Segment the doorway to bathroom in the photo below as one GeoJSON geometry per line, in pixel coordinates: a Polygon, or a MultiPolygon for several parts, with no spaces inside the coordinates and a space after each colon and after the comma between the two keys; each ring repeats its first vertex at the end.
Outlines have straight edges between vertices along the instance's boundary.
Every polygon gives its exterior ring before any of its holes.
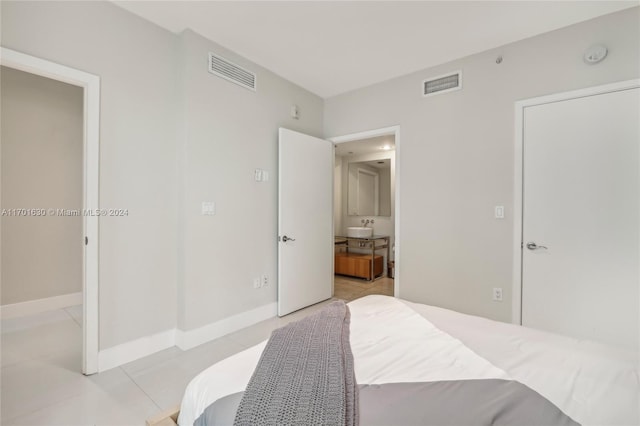
{"type": "Polygon", "coordinates": [[[335,145],[334,180],[334,297],[348,301],[372,294],[380,294],[399,297],[398,260],[398,248],[396,244],[399,234],[398,212],[399,205],[398,176],[397,169],[399,154],[399,125],[331,138],[335,145]]]}

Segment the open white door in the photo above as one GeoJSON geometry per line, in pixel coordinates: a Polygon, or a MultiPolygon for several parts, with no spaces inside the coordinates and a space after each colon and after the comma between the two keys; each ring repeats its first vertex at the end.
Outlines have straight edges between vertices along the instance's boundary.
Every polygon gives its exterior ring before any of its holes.
{"type": "Polygon", "coordinates": [[[279,128],[279,199],[278,208],[279,214],[278,233],[278,315],[282,316],[305,307],[330,298],[332,294],[333,252],[333,172],[334,148],[331,142],[286,129],[279,128]]]}

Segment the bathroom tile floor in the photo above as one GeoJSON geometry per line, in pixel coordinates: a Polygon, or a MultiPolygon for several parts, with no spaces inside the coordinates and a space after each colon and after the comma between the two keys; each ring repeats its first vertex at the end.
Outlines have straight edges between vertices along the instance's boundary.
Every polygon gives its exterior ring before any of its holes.
{"type": "Polygon", "coordinates": [[[347,301],[351,301],[361,297],[373,294],[379,294],[393,296],[394,294],[394,279],[385,277],[372,282],[369,282],[365,280],[338,275],[334,275],[334,297],[340,299],[347,301]]]}
{"type": "Polygon", "coordinates": [[[1,324],[0,425],[112,425],[144,425],[146,419],[179,403],[186,386],[193,377],[212,364],[256,344],[269,337],[272,330],[313,313],[336,298],[348,301],[370,294],[393,294],[393,280],[385,278],[369,284],[365,281],[335,276],[335,298],[295,312],[282,318],[272,318],[186,351],[173,347],[99,374],[84,377],[80,372],[82,339],[81,333],[82,313],[81,305],[22,318],[3,320],[1,324]]]}

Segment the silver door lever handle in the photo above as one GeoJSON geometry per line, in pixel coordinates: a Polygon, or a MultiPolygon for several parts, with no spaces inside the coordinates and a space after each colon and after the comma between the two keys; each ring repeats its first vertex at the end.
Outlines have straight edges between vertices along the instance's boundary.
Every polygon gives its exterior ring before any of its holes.
{"type": "Polygon", "coordinates": [[[286,235],[282,237],[282,241],[284,242],[291,241],[295,241],[295,239],[293,238],[287,237],[286,235]]]}
{"type": "Polygon", "coordinates": [[[542,249],[547,250],[547,248],[546,246],[538,245],[534,242],[530,242],[525,246],[530,250],[535,250],[542,249]]]}

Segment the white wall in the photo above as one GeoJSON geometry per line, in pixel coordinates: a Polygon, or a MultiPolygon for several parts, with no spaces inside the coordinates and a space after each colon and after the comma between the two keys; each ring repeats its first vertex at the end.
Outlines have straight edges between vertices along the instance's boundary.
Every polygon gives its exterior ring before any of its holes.
{"type": "Polygon", "coordinates": [[[100,349],[104,349],[167,330],[189,331],[247,311],[276,303],[277,262],[277,133],[280,126],[321,137],[324,100],[188,30],[177,36],[106,2],[2,2],[2,46],[87,71],[101,77],[100,206],[129,209],[128,218],[100,218],[100,349]],[[206,72],[209,50],[257,73],[257,93],[242,88],[206,72]],[[269,275],[272,285],[258,290],[253,289],[252,280],[263,274],[269,275]],[[215,201],[216,216],[201,216],[201,201],[215,201]],[[256,167],[269,171],[270,181],[255,183],[253,172],[256,167]],[[299,105],[300,120],[289,117],[291,104],[299,105]]]}
{"type": "MultiPolygon", "coordinates": [[[[82,210],[83,174],[83,92],[81,88],[2,66],[0,77],[1,87],[1,136],[0,145],[2,153],[1,181],[2,187],[2,209],[36,209],[40,210],[59,209],[82,210]]],[[[38,215],[2,215],[2,223],[1,297],[2,305],[12,304],[82,292],[82,250],[83,246],[82,217],[38,213],[38,215]]]]}
{"type": "Polygon", "coordinates": [[[130,209],[127,218],[100,218],[100,345],[102,349],[177,327],[187,331],[276,301],[277,207],[277,134],[279,125],[321,137],[323,100],[188,30],[177,36],[106,2],[2,2],[2,37],[4,46],[101,76],[101,111],[100,206],[130,209]],[[210,50],[258,73],[258,92],[252,92],[207,73],[207,55],[210,50]],[[252,279],[266,273],[274,284],[257,292],[252,285],[252,279]],[[270,171],[271,180],[259,184],[252,179],[255,167],[270,171]],[[201,216],[201,201],[216,201],[216,216],[201,216]],[[299,121],[289,117],[290,108],[295,102],[302,112],[299,121]]]}
{"type": "Polygon", "coordinates": [[[316,136],[322,136],[323,103],[322,99],[191,31],[186,31],[180,35],[180,44],[185,125],[183,129],[181,171],[183,175],[180,200],[180,230],[183,246],[180,252],[179,303],[178,327],[183,330],[192,330],[231,316],[276,302],[277,258],[277,140],[280,126],[316,136]],[[257,91],[251,91],[208,73],[207,60],[209,50],[257,74],[257,91]],[[201,201],[215,201],[216,216],[201,216],[201,201]],[[253,289],[253,279],[264,274],[270,276],[271,286],[253,289]],[[257,167],[270,173],[269,182],[254,182],[254,171],[257,167]],[[298,120],[289,117],[292,103],[298,105],[300,113],[298,120]]]}
{"type": "Polygon", "coordinates": [[[639,8],[633,8],[525,40],[325,100],[325,136],[331,137],[396,125],[402,126],[398,169],[400,186],[401,257],[397,265],[401,297],[505,321],[511,321],[513,220],[514,124],[514,104],[515,100],[640,77],[640,53],[639,8]],[[463,69],[463,90],[424,99],[420,94],[421,80],[459,69],[463,69]],[[607,60],[597,65],[586,65],[582,60],[583,51],[593,43],[603,43],[611,49],[607,60]],[[492,287],[503,287],[505,303],[491,301],[492,287]],[[493,218],[494,205],[506,205],[506,218],[498,221],[493,218]],[[498,54],[505,58],[499,66],[495,61],[498,54]]]}
{"type": "Polygon", "coordinates": [[[2,2],[1,31],[3,46],[101,76],[100,147],[100,206],[104,208],[125,208],[129,210],[129,217],[102,217],[99,224],[100,350],[175,327],[176,317],[177,177],[176,144],[178,110],[176,36],[129,13],[108,2],[54,2],[2,2]]]}

